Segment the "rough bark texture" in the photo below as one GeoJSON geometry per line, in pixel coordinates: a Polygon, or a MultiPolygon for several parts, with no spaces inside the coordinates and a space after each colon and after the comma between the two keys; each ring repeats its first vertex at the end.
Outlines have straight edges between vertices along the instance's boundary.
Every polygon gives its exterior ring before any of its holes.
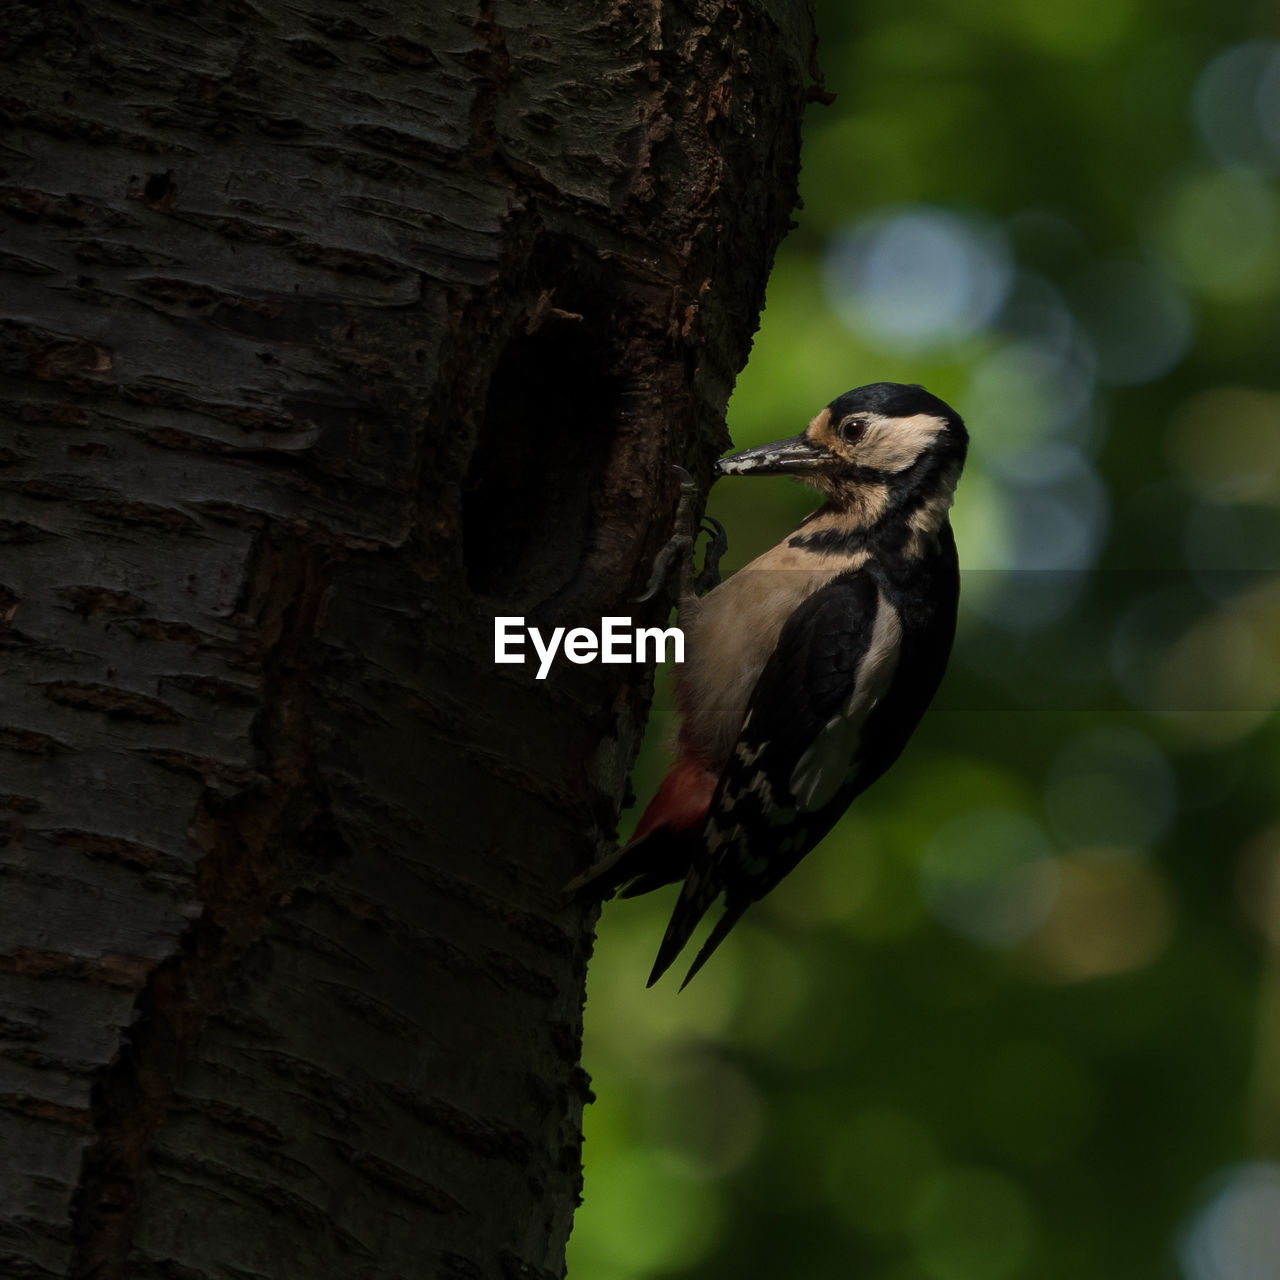
{"type": "Polygon", "coordinates": [[[558,1275],[580,1181],[580,1011],[593,916],[564,906],[558,888],[611,837],[648,696],[644,669],[558,664],[550,680],[492,662],[494,614],[581,625],[627,609],[674,509],[669,460],[708,476],[731,383],[746,356],[768,266],[791,209],[812,36],[805,0],[711,3],[306,0],[34,0],[0,5],[0,658],[0,1272],[7,1277],[509,1277],[558,1275]]]}

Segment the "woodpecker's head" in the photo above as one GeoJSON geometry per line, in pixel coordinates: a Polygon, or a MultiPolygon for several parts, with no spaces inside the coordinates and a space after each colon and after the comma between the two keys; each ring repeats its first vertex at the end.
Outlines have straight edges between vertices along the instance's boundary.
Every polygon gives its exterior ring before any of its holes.
{"type": "Polygon", "coordinates": [[[869,487],[882,488],[886,494],[910,491],[917,495],[943,487],[953,488],[965,457],[968,436],[960,416],[944,402],[915,384],[874,383],[844,393],[819,412],[802,435],[721,458],[716,468],[719,475],[793,475],[815,486],[839,507],[858,501],[869,487]]]}

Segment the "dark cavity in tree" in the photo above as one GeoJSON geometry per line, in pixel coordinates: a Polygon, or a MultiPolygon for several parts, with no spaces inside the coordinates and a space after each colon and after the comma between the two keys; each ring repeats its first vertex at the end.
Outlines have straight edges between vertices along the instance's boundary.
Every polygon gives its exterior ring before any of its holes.
{"type": "Polygon", "coordinates": [[[462,515],[468,587],[478,594],[530,604],[549,600],[572,581],[584,548],[588,546],[593,516],[592,497],[611,451],[622,388],[612,341],[613,319],[603,290],[572,291],[541,291],[519,330],[506,345],[490,382],[482,422],[464,486],[462,515]]]}

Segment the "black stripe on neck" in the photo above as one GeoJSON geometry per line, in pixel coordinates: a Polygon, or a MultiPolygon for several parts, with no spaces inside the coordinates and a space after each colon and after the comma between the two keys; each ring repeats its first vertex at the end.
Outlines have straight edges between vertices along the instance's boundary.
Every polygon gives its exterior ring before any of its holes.
{"type": "Polygon", "coordinates": [[[870,546],[872,530],[866,527],[846,527],[842,528],[828,528],[809,533],[797,532],[788,539],[788,545],[793,548],[809,550],[821,553],[838,553],[851,555],[870,546]]]}

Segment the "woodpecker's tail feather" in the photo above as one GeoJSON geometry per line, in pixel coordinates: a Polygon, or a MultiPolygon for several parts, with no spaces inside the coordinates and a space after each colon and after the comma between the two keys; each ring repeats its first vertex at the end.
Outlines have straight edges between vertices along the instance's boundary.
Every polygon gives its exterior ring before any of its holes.
{"type": "Polygon", "coordinates": [[[566,885],[565,892],[574,900],[603,900],[609,898],[623,886],[620,896],[631,897],[686,878],[693,852],[699,842],[694,832],[657,828],[598,862],[566,885]]]}
{"type": "Polygon", "coordinates": [[[678,990],[683,991],[719,946],[746,909],[745,905],[734,908],[727,907],[698,954],[678,990]]]}
{"type": "Polygon", "coordinates": [[[659,948],[651,974],[646,985],[650,987],[663,975],[686,945],[701,919],[720,892],[719,886],[709,882],[707,877],[686,880],[659,948]]]}
{"type": "Polygon", "coordinates": [[[682,858],[673,858],[669,865],[659,868],[649,869],[619,891],[618,896],[625,899],[633,898],[684,879],[689,869],[689,858],[687,854],[682,858]]]}

